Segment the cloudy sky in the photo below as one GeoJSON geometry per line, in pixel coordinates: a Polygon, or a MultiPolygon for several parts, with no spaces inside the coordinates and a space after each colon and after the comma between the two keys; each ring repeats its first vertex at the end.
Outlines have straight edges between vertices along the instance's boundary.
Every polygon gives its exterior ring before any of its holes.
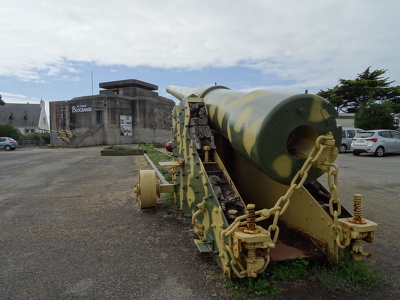
{"type": "Polygon", "coordinates": [[[166,96],[165,87],[169,84],[194,87],[217,83],[236,90],[251,90],[263,88],[302,92],[307,89],[311,94],[336,85],[339,78],[353,79],[370,65],[374,69],[388,69],[386,75],[400,86],[400,17],[400,0],[238,0],[57,0],[0,0],[0,92],[5,102],[24,102],[68,100],[77,96],[98,94],[100,82],[128,79],[137,79],[159,85],[159,95],[166,96]]]}

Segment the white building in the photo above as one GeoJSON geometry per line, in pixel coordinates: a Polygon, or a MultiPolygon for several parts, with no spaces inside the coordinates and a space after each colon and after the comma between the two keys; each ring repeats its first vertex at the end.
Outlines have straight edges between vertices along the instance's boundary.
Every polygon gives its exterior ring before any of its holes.
{"type": "Polygon", "coordinates": [[[18,129],[23,134],[34,132],[41,132],[45,129],[49,130],[49,124],[46,113],[45,108],[45,103],[42,99],[39,104],[33,104],[7,103],[0,107],[0,125],[10,125],[18,129]]]}
{"type": "Polygon", "coordinates": [[[355,114],[353,113],[339,113],[339,115],[337,119],[336,120],[339,125],[343,127],[348,127],[352,128],[356,127],[354,125],[355,114]]]}

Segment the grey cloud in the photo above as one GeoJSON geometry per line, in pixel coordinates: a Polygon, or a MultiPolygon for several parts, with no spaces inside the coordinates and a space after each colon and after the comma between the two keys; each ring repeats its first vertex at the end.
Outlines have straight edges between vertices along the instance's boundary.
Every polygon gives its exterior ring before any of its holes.
{"type": "MultiPolygon", "coordinates": [[[[273,74],[279,78],[320,86],[344,76],[353,77],[368,66],[392,69],[395,77],[400,78],[400,73],[394,67],[399,64],[398,52],[399,44],[398,37],[399,19],[397,15],[400,5],[399,1],[385,1],[385,5],[377,1],[354,0],[345,2],[333,0],[325,1],[298,0],[272,1],[182,1],[177,0],[161,1],[130,1],[114,0],[111,6],[109,1],[69,1],[44,0],[40,1],[5,1],[0,8],[1,25],[0,39],[4,42],[0,48],[0,75],[35,81],[45,80],[46,76],[69,76],[61,73],[77,73],[79,68],[71,62],[93,62],[99,65],[147,66],[169,68],[197,69],[212,66],[221,67],[244,66],[261,70],[267,74],[273,74]]],[[[76,79],[77,75],[69,75],[76,79]]]]}

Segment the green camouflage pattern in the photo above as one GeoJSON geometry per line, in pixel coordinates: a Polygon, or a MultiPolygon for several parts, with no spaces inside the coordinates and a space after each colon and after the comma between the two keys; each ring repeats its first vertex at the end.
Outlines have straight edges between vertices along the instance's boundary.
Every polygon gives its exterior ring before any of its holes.
{"type": "MultiPolygon", "coordinates": [[[[228,139],[233,148],[244,157],[274,180],[283,184],[288,184],[304,163],[306,157],[313,145],[313,140],[320,135],[332,132],[338,146],[341,142],[341,127],[336,124],[337,112],[328,101],[316,95],[262,90],[247,93],[229,90],[225,87],[209,85],[201,88],[194,89],[168,86],[166,90],[179,99],[183,100],[190,96],[199,97],[204,101],[212,127],[228,139]],[[289,138],[296,138],[297,133],[302,138],[302,142],[294,142],[295,149],[288,149],[289,138]]],[[[324,173],[319,169],[312,168],[307,182],[315,180],[324,173]]]]}
{"type": "MultiPolygon", "coordinates": [[[[173,141],[172,154],[174,161],[180,164],[174,168],[175,199],[185,216],[191,219],[197,239],[195,241],[200,251],[212,253],[226,276],[233,277],[254,276],[254,273],[262,273],[263,267],[253,271],[246,269],[247,262],[251,265],[251,259],[244,254],[235,257],[240,249],[235,248],[239,241],[221,234],[239,217],[243,217],[247,213],[246,204],[255,204],[258,210],[271,208],[286,191],[293,178],[301,168],[319,136],[332,133],[335,144],[324,158],[324,163],[331,164],[336,159],[341,141],[341,127],[336,124],[337,113],[328,101],[315,95],[262,90],[247,93],[230,90],[223,86],[209,85],[198,88],[188,88],[168,86],[167,91],[181,101],[172,112],[172,121],[173,141]],[[210,162],[205,158],[210,155],[210,162]]],[[[325,204],[316,199],[309,188],[302,186],[294,191],[290,206],[279,219],[295,230],[307,235],[322,248],[336,261],[340,255],[333,229],[335,225],[332,217],[328,212],[325,204]]],[[[305,183],[317,186],[317,193],[325,193],[316,182],[325,171],[314,162],[305,183]]],[[[264,253],[253,260],[265,260],[265,268],[270,260],[270,248],[274,247],[273,243],[267,242],[267,249],[257,249],[256,253],[264,253]]],[[[341,217],[352,217],[344,208],[341,217]]],[[[351,230],[346,230],[346,237],[349,242],[351,230]]]]}

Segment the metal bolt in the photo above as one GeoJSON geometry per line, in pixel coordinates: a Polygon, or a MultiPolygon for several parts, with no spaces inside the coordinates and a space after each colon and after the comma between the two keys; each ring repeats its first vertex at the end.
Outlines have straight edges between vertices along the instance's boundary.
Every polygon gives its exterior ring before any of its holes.
{"type": "Polygon", "coordinates": [[[255,224],[255,205],[253,204],[248,204],[247,207],[247,229],[250,230],[254,230],[256,229],[255,224]]]}
{"type": "Polygon", "coordinates": [[[354,197],[354,215],[352,219],[350,221],[353,223],[359,224],[363,224],[367,223],[362,219],[362,195],[360,194],[355,194],[354,197]]]}
{"type": "Polygon", "coordinates": [[[256,256],[256,249],[248,249],[247,258],[250,260],[255,260],[256,256]]]}
{"type": "Polygon", "coordinates": [[[353,219],[356,220],[361,220],[362,218],[362,205],[361,207],[362,199],[362,195],[360,194],[355,194],[354,197],[354,215],[353,219]]]}
{"type": "Polygon", "coordinates": [[[204,146],[203,148],[205,156],[204,160],[206,161],[204,162],[209,162],[209,152],[211,149],[211,147],[209,146],[204,146]]]}

